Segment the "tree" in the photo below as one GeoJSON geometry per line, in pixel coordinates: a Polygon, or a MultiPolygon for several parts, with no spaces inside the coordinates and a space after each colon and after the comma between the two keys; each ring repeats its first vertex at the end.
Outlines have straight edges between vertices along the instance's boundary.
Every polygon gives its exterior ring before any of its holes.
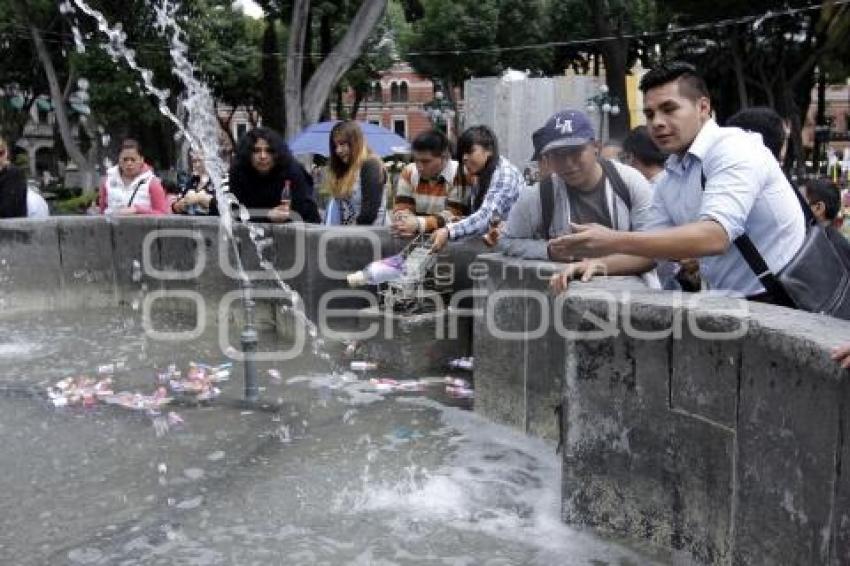
{"type": "MultiPolygon", "coordinates": [[[[268,53],[261,53],[261,45],[264,41],[265,21],[245,17],[233,10],[231,2],[203,2],[196,0],[192,10],[186,14],[185,26],[189,40],[190,53],[197,62],[199,74],[210,88],[215,99],[216,116],[222,129],[232,146],[236,145],[231,126],[234,115],[240,109],[244,109],[251,120],[266,107],[266,101],[274,98],[279,102],[278,112],[282,117],[282,82],[278,71],[278,97],[268,94],[262,83],[264,74],[261,70],[261,61],[265,62],[268,53]]],[[[269,125],[274,123],[264,114],[269,125]]],[[[275,51],[273,57],[280,57],[275,51]]]]}
{"type": "Polygon", "coordinates": [[[585,39],[589,41],[556,49],[556,59],[560,68],[573,67],[588,73],[591,63],[601,58],[604,63],[605,79],[610,95],[618,99],[621,110],[617,115],[610,118],[609,133],[612,138],[624,138],[630,127],[628,102],[626,88],[626,77],[636,58],[639,50],[646,50],[646,43],[629,37],[641,31],[653,31],[661,27],[654,0],[570,0],[550,4],[551,39],[560,42],[585,39]]]}
{"type": "Polygon", "coordinates": [[[382,72],[390,68],[398,58],[397,46],[399,37],[409,32],[409,26],[405,20],[401,5],[396,1],[390,0],[385,15],[376,27],[364,46],[363,53],[344,76],[337,87],[337,116],[355,118],[359,112],[360,106],[372,90],[372,86],[376,80],[380,78],[382,72]],[[346,111],[342,104],[342,97],[344,88],[350,88],[354,94],[354,100],[350,109],[346,111]]]}
{"type": "Polygon", "coordinates": [[[417,12],[409,8],[406,13],[412,20],[410,33],[400,41],[402,56],[408,59],[417,71],[442,83],[447,97],[454,105],[455,88],[471,77],[499,75],[509,67],[536,72],[547,72],[551,70],[551,50],[538,48],[510,50],[514,47],[544,42],[546,30],[543,26],[544,3],[539,0],[431,0],[421,2],[421,18],[415,19],[417,12]]]}
{"type": "Polygon", "coordinates": [[[67,111],[67,98],[71,85],[75,79],[74,73],[67,69],[57,69],[54,63],[54,56],[43,37],[41,26],[50,27],[51,19],[55,22],[53,7],[48,2],[32,2],[26,3],[22,0],[11,0],[10,8],[15,22],[28,33],[36,58],[45,77],[56,120],[56,124],[62,143],[67,154],[77,165],[82,172],[93,178],[95,170],[84,155],[74,138],[67,111]]]}
{"type": "Polygon", "coordinates": [[[718,12],[729,18],[745,18],[744,22],[711,27],[686,36],[678,36],[667,45],[663,58],[680,58],[694,62],[705,76],[712,94],[713,106],[720,121],[742,108],[752,105],[769,105],[792,122],[792,140],[788,166],[794,161],[799,167],[803,162],[802,129],[811,101],[811,92],[816,80],[815,67],[820,64],[827,68],[850,57],[850,6],[834,2],[812,7],[805,0],[789,1],[783,8],[797,11],[785,14],[772,14],[776,4],[768,0],[751,0],[744,4],[731,0],[717,0],[707,7],[703,2],[661,0],[664,9],[669,9],[678,25],[689,26],[714,21],[718,12]],[[747,17],[761,14],[772,17],[747,17]]]}
{"type": "Polygon", "coordinates": [[[7,2],[0,3],[0,29],[0,90],[4,93],[0,97],[0,133],[12,148],[22,135],[24,128],[30,117],[30,111],[38,95],[47,91],[46,81],[33,52],[28,32],[15,22],[11,5],[7,2]]]}
{"type": "Polygon", "coordinates": [[[329,97],[337,83],[350,68],[361,54],[363,46],[383,14],[388,0],[364,0],[349,24],[343,36],[309,78],[305,77],[306,85],[302,89],[303,61],[306,55],[306,33],[310,10],[310,0],[295,0],[292,7],[286,63],[285,103],[286,109],[286,134],[288,138],[300,132],[303,127],[318,121],[329,97]]]}

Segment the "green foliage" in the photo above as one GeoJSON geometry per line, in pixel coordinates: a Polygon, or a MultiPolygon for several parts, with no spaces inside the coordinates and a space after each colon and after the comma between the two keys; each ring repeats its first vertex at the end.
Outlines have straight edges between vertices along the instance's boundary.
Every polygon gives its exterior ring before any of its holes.
{"type": "Polygon", "coordinates": [[[98,196],[97,191],[90,191],[79,195],[53,201],[52,205],[53,215],[70,215],[85,214],[87,209],[94,203],[98,196]]]}

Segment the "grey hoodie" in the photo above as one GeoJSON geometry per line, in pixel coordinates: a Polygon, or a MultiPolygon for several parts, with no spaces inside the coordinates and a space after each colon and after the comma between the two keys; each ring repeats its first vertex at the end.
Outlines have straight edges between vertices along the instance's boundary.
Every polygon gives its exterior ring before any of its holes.
{"type": "MultiPolygon", "coordinates": [[[[518,200],[511,209],[506,226],[499,240],[498,248],[506,255],[529,259],[539,259],[548,260],[547,241],[543,233],[543,219],[538,184],[522,191],[518,200]]],[[[609,210],[612,220],[616,219],[616,225],[622,230],[640,231],[648,224],[652,198],[652,190],[648,181],[634,168],[617,162],[613,162],[629,191],[631,200],[631,211],[614,191],[610,181],[606,179],[605,188],[609,210]]],[[[566,187],[561,178],[553,174],[552,178],[554,186],[554,211],[549,233],[556,237],[569,233],[570,205],[566,187]]]]}

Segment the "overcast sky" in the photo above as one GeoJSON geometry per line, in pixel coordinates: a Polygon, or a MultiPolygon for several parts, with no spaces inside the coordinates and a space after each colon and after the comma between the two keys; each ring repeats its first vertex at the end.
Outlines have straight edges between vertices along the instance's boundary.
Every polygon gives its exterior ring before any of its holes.
{"type": "Polygon", "coordinates": [[[256,18],[260,18],[264,15],[261,9],[253,0],[235,0],[233,4],[236,7],[241,7],[244,13],[249,16],[256,18]]]}

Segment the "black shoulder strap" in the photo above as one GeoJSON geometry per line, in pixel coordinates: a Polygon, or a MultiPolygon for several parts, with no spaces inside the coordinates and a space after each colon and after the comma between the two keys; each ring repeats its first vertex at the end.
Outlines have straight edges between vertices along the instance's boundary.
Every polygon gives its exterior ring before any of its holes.
{"type": "Polygon", "coordinates": [[[554,210],[554,187],[551,176],[547,176],[540,181],[539,189],[542,215],[542,232],[546,240],[551,239],[550,231],[554,210]]]}
{"type": "Polygon", "coordinates": [[[600,159],[599,161],[605,175],[610,182],[615,193],[626,205],[628,210],[632,209],[631,196],[629,190],[614,164],[609,159],[600,159]]]}
{"type": "MultiPolygon", "coordinates": [[[[745,232],[733,241],[742,256],[765,289],[772,297],[774,301],[785,306],[796,308],[795,302],[791,299],[786,290],[774,273],[770,270],[763,257],[749,237],[745,232]]],[[[701,170],[701,188],[704,192],[706,183],[706,176],[703,170],[701,170]]],[[[796,188],[792,186],[799,199],[802,198],[796,188]]]]}
{"type": "Polygon", "coordinates": [[[127,205],[127,207],[133,206],[132,205],[132,204],[141,186],[147,179],[142,179],[137,182],[134,190],[131,196],[127,205]]]}

